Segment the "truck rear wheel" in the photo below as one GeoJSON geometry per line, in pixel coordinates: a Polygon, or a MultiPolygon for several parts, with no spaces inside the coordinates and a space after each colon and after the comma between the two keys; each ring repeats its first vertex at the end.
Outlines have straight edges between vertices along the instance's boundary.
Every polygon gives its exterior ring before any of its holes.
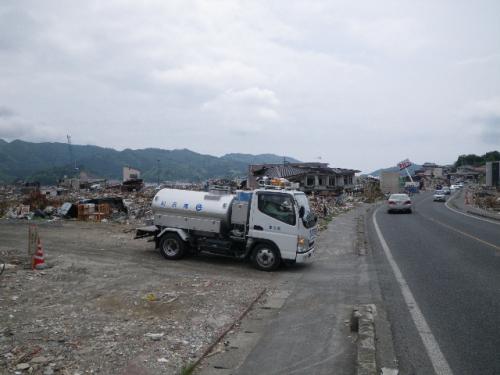
{"type": "Polygon", "coordinates": [[[267,244],[258,244],[254,249],[252,253],[252,261],[254,266],[258,269],[265,271],[271,271],[276,269],[279,265],[281,261],[280,255],[274,246],[267,244]]]}
{"type": "Polygon", "coordinates": [[[160,238],[159,248],[162,255],[167,259],[171,260],[175,260],[179,259],[183,257],[185,253],[185,243],[181,239],[176,233],[166,233],[160,238]]]}

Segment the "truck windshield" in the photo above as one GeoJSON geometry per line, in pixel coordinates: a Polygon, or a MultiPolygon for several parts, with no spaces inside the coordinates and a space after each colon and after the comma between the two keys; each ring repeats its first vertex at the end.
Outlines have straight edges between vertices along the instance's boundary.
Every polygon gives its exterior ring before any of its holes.
{"type": "Polygon", "coordinates": [[[316,217],[312,211],[311,210],[309,205],[309,201],[306,195],[302,193],[302,194],[294,194],[298,207],[304,207],[304,215],[302,219],[303,224],[306,228],[310,228],[314,226],[316,223],[316,217]]]}
{"type": "Polygon", "coordinates": [[[308,199],[305,194],[295,194],[295,197],[298,207],[304,207],[305,212],[304,217],[308,215],[310,211],[310,208],[308,199]]]}

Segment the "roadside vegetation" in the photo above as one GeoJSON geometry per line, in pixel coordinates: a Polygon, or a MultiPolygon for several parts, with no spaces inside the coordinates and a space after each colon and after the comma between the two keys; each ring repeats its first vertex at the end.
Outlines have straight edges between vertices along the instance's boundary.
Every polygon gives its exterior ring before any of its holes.
{"type": "Polygon", "coordinates": [[[500,151],[490,151],[481,156],[473,154],[464,155],[460,155],[454,165],[456,167],[465,166],[463,165],[481,166],[490,161],[500,161],[500,151]]]}

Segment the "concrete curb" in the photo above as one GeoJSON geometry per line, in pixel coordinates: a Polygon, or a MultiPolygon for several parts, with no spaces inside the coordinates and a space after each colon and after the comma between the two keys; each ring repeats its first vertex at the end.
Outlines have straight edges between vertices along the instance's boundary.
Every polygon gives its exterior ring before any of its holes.
{"type": "Polygon", "coordinates": [[[456,205],[455,202],[458,198],[462,198],[463,192],[464,191],[460,191],[460,193],[452,195],[448,201],[449,205],[454,207],[456,210],[472,215],[480,217],[497,221],[500,221],[500,216],[497,217],[492,214],[486,213],[484,213],[473,207],[467,208],[468,207],[461,208],[456,205]]]}
{"type": "Polygon", "coordinates": [[[466,212],[467,213],[477,216],[478,216],[489,219],[497,221],[500,221],[500,217],[495,217],[495,216],[480,212],[474,211],[470,209],[467,209],[466,212]]]}
{"type": "Polygon", "coordinates": [[[377,373],[375,337],[375,322],[374,317],[376,314],[376,308],[374,304],[360,305],[353,313],[354,318],[357,319],[358,336],[357,343],[356,375],[376,375],[377,373]]]}
{"type": "Polygon", "coordinates": [[[461,197],[461,191],[460,193],[456,193],[452,194],[448,200],[447,199],[448,204],[453,206],[455,209],[460,210],[460,209],[455,203],[459,196],[461,197]]]}
{"type": "MultiPolygon", "coordinates": [[[[366,315],[363,317],[367,320],[360,321],[363,310],[360,305],[353,315],[359,315],[356,324],[358,333],[358,353],[356,371],[360,375],[377,373],[383,375],[399,375],[398,363],[395,352],[391,325],[388,319],[387,313],[384,308],[377,277],[377,283],[373,287],[373,291],[376,302],[365,306],[366,315]],[[368,335],[374,335],[374,340],[375,360],[376,370],[373,372],[373,366],[370,367],[371,372],[366,372],[367,369],[359,365],[364,349],[361,348],[362,344],[362,337],[361,333],[368,333],[368,335]]],[[[365,244],[367,247],[367,256],[374,253],[373,244],[368,236],[372,216],[376,211],[385,202],[378,202],[370,207],[366,212],[364,224],[365,238],[365,244]]],[[[372,362],[374,357],[371,357],[372,362]]]]}

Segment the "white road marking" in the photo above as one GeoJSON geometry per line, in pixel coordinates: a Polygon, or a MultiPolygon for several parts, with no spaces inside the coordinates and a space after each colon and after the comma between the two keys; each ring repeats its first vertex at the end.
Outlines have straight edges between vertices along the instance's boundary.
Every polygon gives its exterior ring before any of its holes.
{"type": "Polygon", "coordinates": [[[493,248],[498,251],[500,251],[500,247],[491,243],[481,239],[468,233],[455,228],[444,223],[440,221],[425,215],[420,215],[423,217],[429,220],[439,224],[445,227],[462,235],[468,237],[484,244],[493,248]]]}
{"type": "Polygon", "coordinates": [[[500,222],[496,222],[485,218],[477,217],[477,216],[462,212],[458,210],[454,209],[449,206],[448,202],[449,201],[445,202],[445,206],[450,210],[456,213],[469,217],[479,220],[488,222],[493,224],[500,225],[500,222]]]}
{"type": "Polygon", "coordinates": [[[378,208],[373,215],[373,221],[376,232],[382,247],[402,292],[405,301],[413,321],[424,345],[428,356],[433,366],[436,375],[451,375],[453,374],[434,336],[409,287],[392,255],[391,251],[386,242],[377,223],[376,216],[379,210],[378,208]]]}

